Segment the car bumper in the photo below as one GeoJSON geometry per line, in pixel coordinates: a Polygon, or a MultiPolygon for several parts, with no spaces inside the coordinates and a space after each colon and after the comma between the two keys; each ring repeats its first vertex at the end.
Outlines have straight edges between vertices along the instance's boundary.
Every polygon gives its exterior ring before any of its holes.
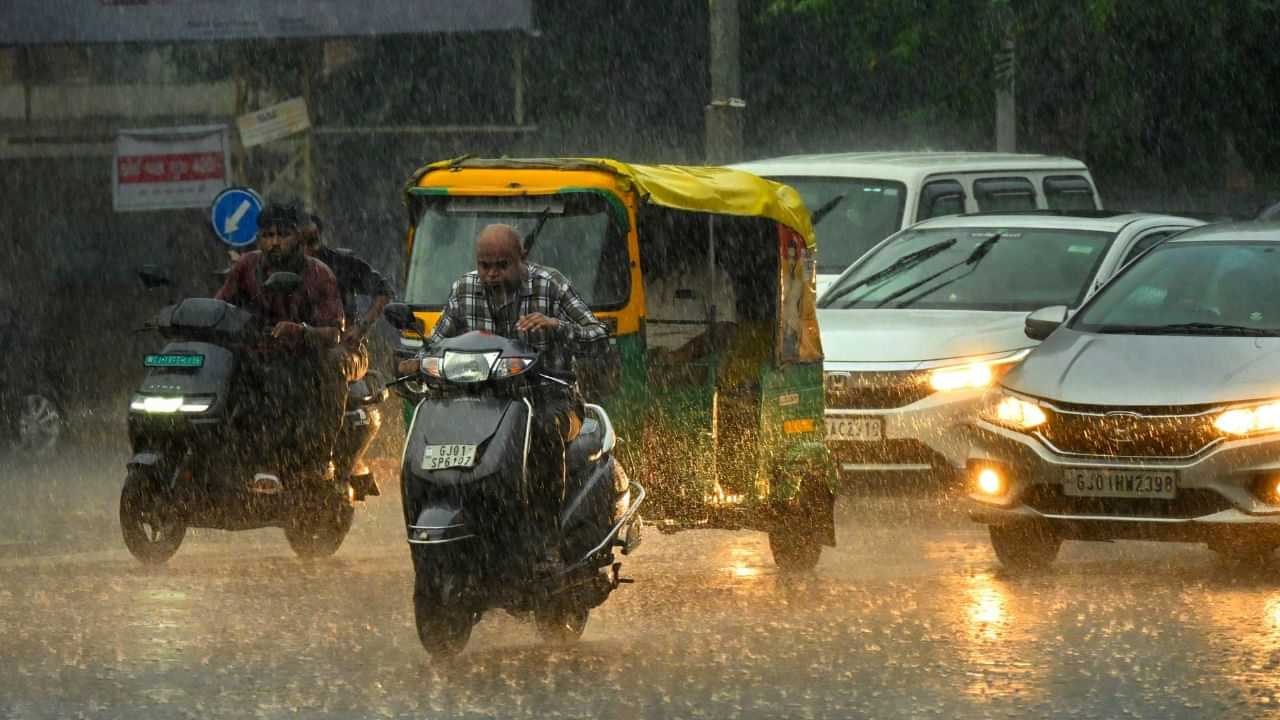
{"type": "Polygon", "coordinates": [[[888,473],[959,472],[963,470],[968,456],[968,440],[961,428],[977,419],[984,391],[978,389],[948,392],[938,392],[903,407],[890,409],[861,409],[830,407],[825,412],[828,428],[827,445],[835,457],[841,471],[845,473],[888,473]],[[843,440],[832,437],[830,429],[835,421],[875,417],[881,424],[881,440],[843,440]]]}
{"type": "Polygon", "coordinates": [[[1222,442],[1194,457],[1180,460],[1128,459],[1068,455],[1054,452],[1034,437],[977,420],[965,431],[970,447],[966,470],[973,480],[982,469],[994,469],[1003,479],[1003,492],[997,496],[981,492],[974,483],[968,496],[972,520],[987,524],[1042,523],[1053,527],[1062,538],[1073,539],[1134,539],[1212,541],[1226,534],[1268,535],[1280,544],[1280,497],[1265,491],[1280,480],[1280,435],[1222,442]],[[1068,468],[1159,471],[1176,474],[1176,490],[1173,498],[1078,498],[1064,494],[1064,477],[1068,468]]]}

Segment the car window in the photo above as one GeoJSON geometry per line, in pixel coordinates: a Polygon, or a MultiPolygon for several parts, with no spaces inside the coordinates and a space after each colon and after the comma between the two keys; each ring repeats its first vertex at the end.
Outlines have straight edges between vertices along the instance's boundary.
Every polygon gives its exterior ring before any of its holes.
{"type": "Polygon", "coordinates": [[[1122,261],[1121,266],[1126,265],[1150,248],[1176,232],[1173,230],[1158,230],[1147,234],[1139,238],[1128,251],[1122,261]]]}
{"type": "Polygon", "coordinates": [[[1107,285],[1076,319],[1072,327],[1087,332],[1155,332],[1163,329],[1181,334],[1200,332],[1222,334],[1225,326],[1280,333],[1280,249],[1269,243],[1173,243],[1158,246],[1107,285]]]}
{"type": "Polygon", "coordinates": [[[925,184],[921,191],[917,221],[941,216],[960,214],[965,211],[965,192],[961,183],[955,180],[937,180],[925,184]]]}
{"type": "Polygon", "coordinates": [[[859,263],[823,294],[820,305],[825,308],[911,308],[1028,311],[1051,305],[1076,306],[1081,302],[1114,238],[1113,233],[1057,229],[990,227],[932,228],[905,231],[859,263]]]}
{"type": "Polygon", "coordinates": [[[1047,176],[1043,181],[1043,189],[1048,208],[1060,210],[1081,210],[1096,209],[1094,189],[1086,177],[1078,175],[1047,176]]]}
{"type": "Polygon", "coordinates": [[[974,193],[980,210],[986,212],[1014,211],[1036,209],[1035,189],[1030,180],[1026,178],[1009,177],[1011,178],[995,178],[979,179],[974,182],[974,193]]]}
{"type": "Polygon", "coordinates": [[[898,182],[872,179],[805,177],[772,177],[797,189],[810,212],[815,212],[835,202],[817,221],[814,226],[818,247],[818,272],[825,274],[838,274],[882,240],[900,229],[903,223],[907,186],[898,182]]]}

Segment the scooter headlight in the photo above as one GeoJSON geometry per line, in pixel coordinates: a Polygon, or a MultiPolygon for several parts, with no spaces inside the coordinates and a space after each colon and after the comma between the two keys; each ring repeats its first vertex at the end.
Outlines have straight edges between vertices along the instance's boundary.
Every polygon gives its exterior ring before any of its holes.
{"type": "Polygon", "coordinates": [[[205,412],[214,404],[215,396],[211,395],[176,396],[158,396],[137,394],[132,398],[130,405],[130,410],[151,414],[197,414],[205,412]]]}
{"type": "Polygon", "coordinates": [[[442,369],[443,375],[446,380],[457,383],[474,383],[488,380],[495,362],[499,356],[498,352],[485,353],[463,352],[450,351],[444,354],[442,369]]]}

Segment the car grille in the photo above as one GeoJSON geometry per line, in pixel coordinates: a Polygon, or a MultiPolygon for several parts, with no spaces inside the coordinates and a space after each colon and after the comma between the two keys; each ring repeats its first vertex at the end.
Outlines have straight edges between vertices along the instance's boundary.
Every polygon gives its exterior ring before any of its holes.
{"type": "Polygon", "coordinates": [[[875,465],[927,465],[937,468],[949,467],[947,459],[922,442],[912,439],[892,439],[873,441],[828,441],[827,445],[839,463],[875,465]]]}
{"type": "Polygon", "coordinates": [[[1064,494],[1061,485],[1032,485],[1022,493],[1022,502],[1042,513],[1049,514],[1178,519],[1199,517],[1215,513],[1233,507],[1232,503],[1217,492],[1203,488],[1183,489],[1178,490],[1176,497],[1170,499],[1150,498],[1097,498],[1069,496],[1064,494]]]}
{"type": "Polygon", "coordinates": [[[826,407],[836,409],[893,409],[907,406],[934,393],[926,373],[915,371],[881,372],[854,372],[830,371],[824,374],[826,407]]]}
{"type": "Polygon", "coordinates": [[[1184,414],[1146,414],[1109,408],[1065,408],[1051,407],[1048,422],[1036,429],[1036,434],[1054,449],[1066,454],[1113,457],[1180,459],[1197,455],[1221,440],[1221,434],[1213,425],[1213,415],[1206,412],[1188,412],[1184,414]]]}

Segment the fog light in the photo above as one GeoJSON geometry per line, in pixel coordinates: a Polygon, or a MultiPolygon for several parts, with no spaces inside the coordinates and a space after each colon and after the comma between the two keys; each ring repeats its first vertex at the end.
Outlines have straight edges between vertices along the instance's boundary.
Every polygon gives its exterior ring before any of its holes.
{"type": "Polygon", "coordinates": [[[1006,488],[1004,480],[996,470],[991,468],[984,468],[977,474],[977,486],[980,492],[987,495],[994,496],[999,496],[1004,494],[1006,488]]]}

